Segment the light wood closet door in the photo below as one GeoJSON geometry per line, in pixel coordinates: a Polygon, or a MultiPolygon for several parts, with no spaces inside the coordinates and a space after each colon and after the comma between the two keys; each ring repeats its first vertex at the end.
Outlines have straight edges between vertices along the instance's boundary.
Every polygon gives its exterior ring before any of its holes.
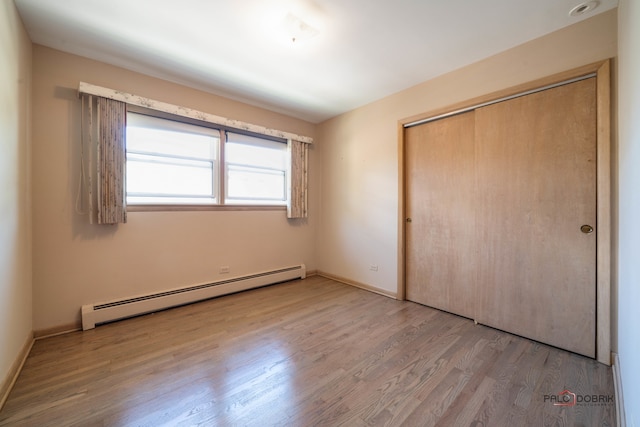
{"type": "Polygon", "coordinates": [[[588,356],[595,357],[596,317],[596,233],[581,232],[582,225],[596,227],[596,81],[592,78],[485,107],[476,110],[476,168],[479,187],[477,215],[482,251],[474,263],[478,273],[479,306],[477,320],[482,323],[588,356]]]}
{"type": "Polygon", "coordinates": [[[406,214],[410,221],[406,225],[406,296],[409,300],[471,318],[475,317],[475,294],[474,289],[477,261],[474,181],[474,113],[471,112],[405,129],[406,214]]]}

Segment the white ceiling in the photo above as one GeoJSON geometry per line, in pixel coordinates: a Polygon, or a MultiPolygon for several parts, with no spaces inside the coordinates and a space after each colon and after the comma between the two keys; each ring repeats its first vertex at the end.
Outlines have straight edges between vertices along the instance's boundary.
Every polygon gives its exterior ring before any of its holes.
{"type": "Polygon", "coordinates": [[[569,16],[569,11],[583,0],[217,0],[14,0],[33,42],[197,88],[314,122],[318,122],[368,103],[608,10],[617,6],[617,0],[600,0],[594,11],[578,17],[569,16]],[[311,39],[293,42],[281,34],[286,13],[292,13],[320,31],[311,39]]]}

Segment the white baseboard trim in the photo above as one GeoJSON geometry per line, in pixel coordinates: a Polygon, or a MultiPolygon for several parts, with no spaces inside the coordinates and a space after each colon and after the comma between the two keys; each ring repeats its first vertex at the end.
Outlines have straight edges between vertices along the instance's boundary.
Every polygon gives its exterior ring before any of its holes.
{"type": "Polygon", "coordinates": [[[620,370],[620,366],[619,355],[616,353],[612,353],[613,363],[612,367],[613,371],[614,389],[616,405],[616,422],[618,427],[626,427],[626,417],[624,407],[624,402],[622,386],[622,376],[620,370]]]}
{"type": "Polygon", "coordinates": [[[74,323],[68,324],[50,328],[37,330],[34,330],[34,339],[37,340],[48,338],[73,332],[82,331],[82,325],[79,321],[74,323]]]}
{"type": "Polygon", "coordinates": [[[1,411],[24,365],[34,343],[33,333],[27,340],[21,351],[8,373],[7,376],[1,384],[0,382],[0,409],[1,411]]]}
{"type": "Polygon", "coordinates": [[[390,298],[397,299],[397,294],[393,292],[388,291],[366,284],[362,283],[346,278],[321,271],[317,271],[317,275],[345,284],[365,290],[385,296],[390,298]]]}

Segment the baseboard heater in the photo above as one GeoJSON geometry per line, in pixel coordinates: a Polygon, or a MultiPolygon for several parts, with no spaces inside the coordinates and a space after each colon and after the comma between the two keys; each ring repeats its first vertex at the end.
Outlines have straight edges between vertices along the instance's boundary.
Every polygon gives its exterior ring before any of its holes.
{"type": "Polygon", "coordinates": [[[93,329],[97,325],[191,303],[233,293],[300,278],[304,279],[306,275],[305,264],[238,277],[223,280],[215,282],[174,289],[150,294],[96,304],[83,305],[81,309],[82,323],[83,330],[93,329]]]}

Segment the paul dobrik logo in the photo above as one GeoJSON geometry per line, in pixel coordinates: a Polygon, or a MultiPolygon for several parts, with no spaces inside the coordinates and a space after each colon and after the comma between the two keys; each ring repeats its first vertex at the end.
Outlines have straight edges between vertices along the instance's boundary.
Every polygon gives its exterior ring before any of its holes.
{"type": "Polygon", "coordinates": [[[567,389],[566,389],[556,395],[553,394],[549,395],[544,395],[544,403],[551,403],[555,406],[562,406],[569,407],[579,405],[606,405],[615,403],[613,395],[593,394],[586,394],[586,395],[574,393],[567,389]]]}
{"type": "Polygon", "coordinates": [[[575,406],[576,402],[576,394],[571,392],[568,390],[564,390],[556,396],[554,395],[545,395],[545,401],[547,401],[547,397],[552,402],[554,406],[575,406]]]}

